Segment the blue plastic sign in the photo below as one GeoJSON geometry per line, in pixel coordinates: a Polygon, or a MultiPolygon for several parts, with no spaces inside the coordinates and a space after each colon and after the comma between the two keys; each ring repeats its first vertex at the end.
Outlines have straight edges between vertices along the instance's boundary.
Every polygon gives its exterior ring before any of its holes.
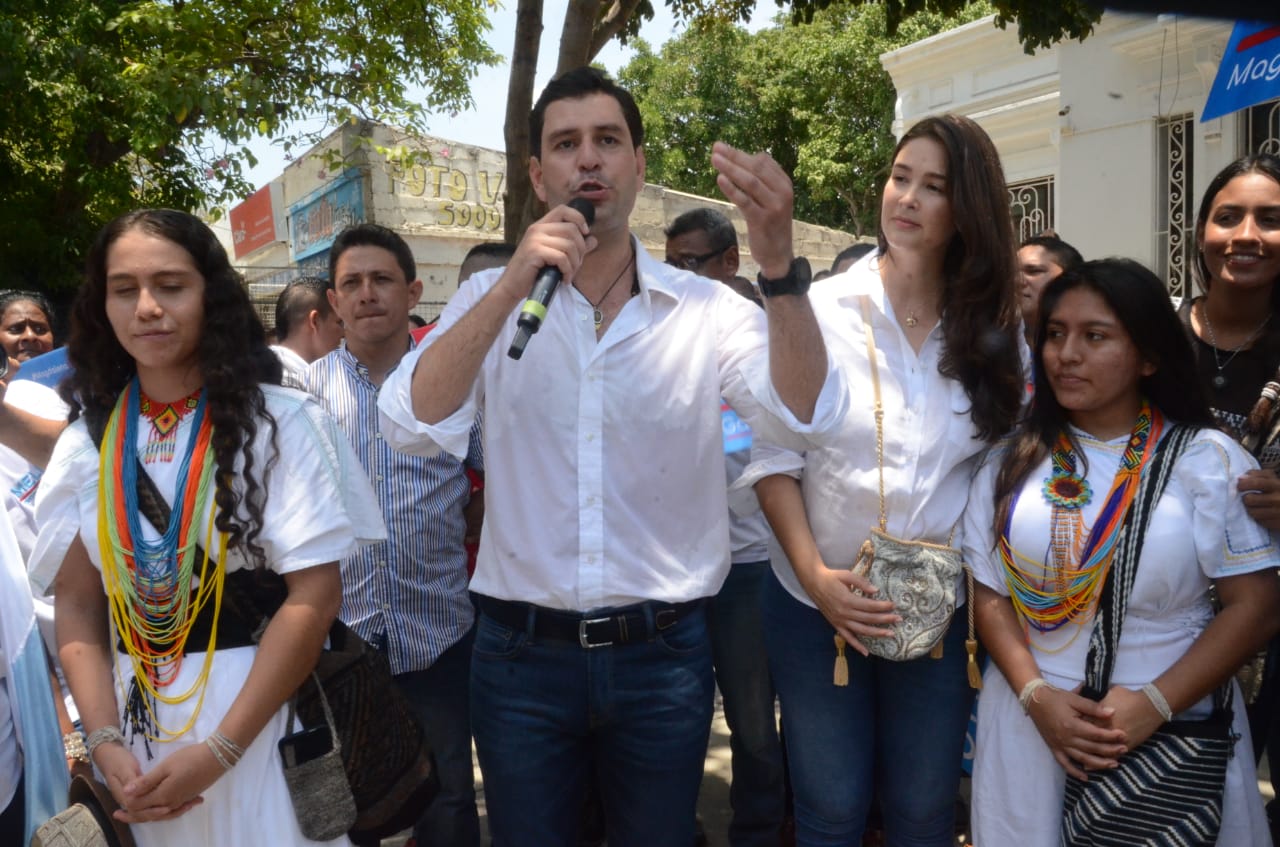
{"type": "Polygon", "coordinates": [[[722,400],[721,407],[724,454],[729,454],[751,449],[752,443],[752,433],[748,424],[726,403],[722,400]]]}
{"type": "Polygon", "coordinates": [[[33,358],[23,363],[15,379],[25,379],[34,381],[51,388],[56,388],[59,382],[66,376],[70,374],[70,368],[65,347],[59,347],[49,352],[33,358]]]}
{"type": "Polygon", "coordinates": [[[1200,119],[1203,122],[1247,108],[1280,95],[1280,24],[1258,22],[1237,22],[1234,28],[1200,119]]]}

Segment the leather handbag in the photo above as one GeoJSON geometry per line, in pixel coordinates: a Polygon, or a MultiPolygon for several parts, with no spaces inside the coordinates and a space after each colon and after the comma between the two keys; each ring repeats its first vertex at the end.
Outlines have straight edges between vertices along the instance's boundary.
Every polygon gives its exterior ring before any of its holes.
{"type": "MultiPolygon", "coordinates": [[[[941,659],[943,638],[955,612],[957,579],[964,572],[970,599],[973,593],[972,573],[964,564],[959,550],[947,544],[897,538],[888,533],[884,486],[883,427],[883,410],[876,349],[868,300],[864,296],[861,306],[873,386],[877,460],[879,472],[879,523],[862,545],[852,570],[880,590],[875,597],[892,601],[901,619],[891,636],[862,638],[869,652],[880,658],[896,661],[909,661],[928,654],[941,659]]],[[[981,676],[976,660],[977,643],[971,601],[969,607],[969,628],[966,644],[970,685],[977,690],[981,687],[981,676]]],[[[835,685],[846,685],[848,680],[843,637],[836,635],[835,685]]]]}
{"type": "MultiPolygon", "coordinates": [[[[344,769],[355,803],[356,818],[348,833],[354,841],[364,842],[389,837],[413,825],[440,788],[427,739],[404,694],[394,682],[386,656],[337,619],[331,626],[327,648],[322,652],[313,673],[302,683],[295,695],[295,708],[305,727],[326,723],[326,702],[330,709],[344,769]]],[[[222,614],[236,617],[259,637],[288,594],[282,575],[265,569],[240,569],[225,576],[222,614]]],[[[138,475],[138,501],[141,512],[153,526],[167,526],[171,509],[140,464],[138,475]]]]}
{"type": "MultiPolygon", "coordinates": [[[[1221,825],[1226,771],[1238,737],[1232,732],[1231,681],[1215,692],[1213,714],[1205,720],[1174,720],[1165,723],[1140,746],[1121,757],[1116,768],[1091,771],[1087,782],[1068,776],[1060,835],[1063,847],[1132,847],[1136,844],[1211,847],[1217,843],[1221,825]]],[[[1147,525],[1178,457],[1194,433],[1194,429],[1178,425],[1166,435],[1144,473],[1144,478],[1119,537],[1112,569],[1102,589],[1091,638],[1082,695],[1098,701],[1108,692],[1123,623],[1147,525]]]]}

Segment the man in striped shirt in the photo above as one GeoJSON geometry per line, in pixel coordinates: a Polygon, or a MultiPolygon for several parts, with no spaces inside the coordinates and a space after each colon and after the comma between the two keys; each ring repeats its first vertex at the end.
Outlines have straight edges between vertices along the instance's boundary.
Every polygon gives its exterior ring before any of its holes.
{"type": "Polygon", "coordinates": [[[368,547],[341,562],[344,594],[341,618],[366,639],[386,650],[394,676],[418,714],[436,758],[442,790],[414,827],[418,847],[478,847],[479,835],[471,755],[468,682],[474,612],[467,591],[464,508],[471,493],[465,467],[482,468],[478,427],[472,426],[470,450],[464,462],[448,455],[423,459],[393,450],[381,435],[377,406],[380,387],[412,345],[407,316],[422,292],[412,251],[399,235],[376,224],[358,224],[340,233],[330,251],[329,299],[347,330],[343,345],[311,365],[304,382],[348,435],[376,490],[389,532],[388,541],[368,547]]]}

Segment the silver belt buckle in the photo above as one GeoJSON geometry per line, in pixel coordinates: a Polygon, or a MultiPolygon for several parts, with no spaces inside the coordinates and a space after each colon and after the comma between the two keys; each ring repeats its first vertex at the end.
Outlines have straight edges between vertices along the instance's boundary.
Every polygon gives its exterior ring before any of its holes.
{"type": "Polygon", "coordinates": [[[583,619],[579,621],[578,632],[580,645],[585,649],[593,649],[598,647],[611,646],[614,642],[610,641],[599,643],[590,643],[587,638],[587,626],[593,624],[602,623],[611,620],[610,616],[591,619],[583,619]]]}

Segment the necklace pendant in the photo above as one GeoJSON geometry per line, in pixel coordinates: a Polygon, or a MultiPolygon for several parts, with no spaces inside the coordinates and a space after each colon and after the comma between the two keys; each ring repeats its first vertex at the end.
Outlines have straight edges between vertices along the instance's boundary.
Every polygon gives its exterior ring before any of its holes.
{"type": "Polygon", "coordinates": [[[1211,382],[1214,388],[1218,390],[1223,390],[1229,382],[1223,373],[1220,372],[1211,378],[1211,382]]]}
{"type": "Polygon", "coordinates": [[[917,318],[913,313],[909,313],[905,321],[906,327],[913,328],[917,326],[919,322],[917,318]]]}
{"type": "Polygon", "coordinates": [[[602,311],[597,307],[593,307],[593,316],[594,326],[597,331],[601,329],[604,318],[602,311]]]}

